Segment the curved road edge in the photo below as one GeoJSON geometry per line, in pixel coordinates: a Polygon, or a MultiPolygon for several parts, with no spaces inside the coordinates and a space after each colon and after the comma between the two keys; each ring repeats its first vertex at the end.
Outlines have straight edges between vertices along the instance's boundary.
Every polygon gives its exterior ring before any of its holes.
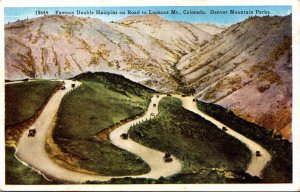
{"type": "MultiPolygon", "coordinates": [[[[123,133],[127,133],[132,126],[139,123],[150,119],[158,114],[158,104],[161,99],[168,95],[156,95],[152,97],[151,102],[145,115],[140,118],[127,123],[119,127],[110,133],[110,138],[111,142],[118,147],[126,150],[139,156],[149,165],[151,169],[149,173],[140,175],[118,176],[107,176],[87,174],[69,170],[54,163],[50,158],[44,148],[47,134],[51,126],[51,124],[57,112],[61,102],[66,93],[72,90],[72,84],[75,84],[75,88],[79,86],[82,83],[69,80],[66,80],[65,90],[60,90],[52,96],[39,117],[29,129],[34,128],[37,130],[35,137],[27,137],[28,130],[24,132],[17,146],[15,156],[24,164],[36,170],[44,176],[68,182],[81,183],[90,180],[107,181],[113,178],[122,178],[126,177],[141,178],[150,178],[157,179],[162,176],[166,177],[171,176],[180,172],[182,168],[181,161],[174,156],[172,162],[166,163],[163,159],[164,153],[144,146],[131,140],[130,138],[125,140],[119,136],[123,133]]],[[[260,145],[240,134],[234,131],[220,122],[200,111],[197,107],[196,102],[193,102],[194,97],[183,97],[179,95],[172,95],[182,100],[182,106],[186,109],[196,113],[214,124],[219,128],[225,127],[228,128],[227,133],[245,143],[252,153],[252,157],[248,167],[247,172],[251,175],[260,177],[262,171],[266,164],[271,158],[270,154],[260,145]],[[256,157],[255,151],[260,150],[262,155],[261,157],[256,157]]]]}
{"type": "Polygon", "coordinates": [[[47,179],[55,179],[66,182],[77,183],[82,183],[88,181],[107,181],[113,178],[122,178],[126,177],[141,178],[150,178],[157,179],[162,176],[166,177],[171,176],[181,171],[181,162],[174,156],[172,162],[166,163],[163,159],[164,153],[148,148],[129,139],[124,144],[124,140],[120,138],[120,134],[127,130],[134,124],[149,119],[152,113],[157,114],[158,112],[158,107],[153,107],[153,102],[158,103],[161,98],[154,97],[151,99],[151,103],[145,115],[142,117],[121,126],[111,133],[110,137],[113,144],[117,145],[121,144],[123,148],[126,146],[130,148],[130,152],[135,153],[148,163],[151,169],[149,173],[140,175],[116,176],[109,176],[95,175],[73,171],[67,169],[58,165],[51,160],[44,148],[48,131],[49,131],[53,120],[58,111],[61,101],[66,94],[73,89],[71,84],[75,84],[75,88],[79,86],[82,83],[69,80],[65,80],[65,85],[66,89],[57,91],[50,99],[42,112],[36,121],[22,135],[16,148],[15,155],[20,162],[34,170],[36,170],[47,179]],[[36,129],[36,133],[34,137],[28,137],[28,130],[34,128],[36,129]]]}
{"type": "Polygon", "coordinates": [[[135,154],[140,157],[148,164],[151,169],[149,173],[137,176],[132,177],[141,177],[157,179],[162,176],[167,177],[177,174],[181,171],[182,167],[180,160],[173,156],[173,161],[166,163],[163,159],[165,153],[146,147],[134,141],[129,138],[125,140],[119,138],[122,133],[127,133],[132,126],[144,121],[146,121],[154,117],[158,114],[158,107],[159,101],[165,96],[159,95],[154,95],[151,100],[151,102],[146,113],[143,117],[137,119],[129,122],[111,132],[110,137],[111,142],[116,146],[123,149],[135,154]]]}
{"type": "Polygon", "coordinates": [[[197,106],[197,102],[195,102],[195,98],[190,96],[184,97],[180,95],[174,95],[174,97],[179,98],[182,102],[182,106],[186,109],[195,113],[199,115],[212,123],[222,130],[222,127],[225,127],[227,129],[226,133],[234,137],[239,140],[247,146],[251,152],[251,159],[248,165],[246,172],[251,175],[253,176],[262,177],[262,172],[265,167],[270,160],[271,160],[271,156],[267,150],[257,143],[253,141],[239,133],[217,120],[203,112],[199,110],[197,106]],[[256,151],[260,151],[261,156],[256,156],[256,151]]]}

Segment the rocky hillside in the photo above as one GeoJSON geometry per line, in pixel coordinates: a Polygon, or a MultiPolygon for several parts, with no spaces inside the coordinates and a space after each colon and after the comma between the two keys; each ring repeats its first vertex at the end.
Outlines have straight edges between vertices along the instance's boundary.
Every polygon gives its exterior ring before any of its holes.
{"type": "Polygon", "coordinates": [[[220,33],[226,29],[227,27],[222,26],[218,26],[207,23],[197,23],[199,24],[195,24],[195,26],[203,31],[204,31],[212,35],[214,35],[220,33]]]}
{"type": "Polygon", "coordinates": [[[284,17],[253,17],[231,26],[220,34],[214,35],[211,41],[197,50],[183,57],[179,62],[177,67],[182,77],[182,80],[189,90],[195,91],[195,95],[201,100],[216,103],[233,110],[237,114],[245,119],[258,124],[267,128],[271,128],[282,134],[287,138],[290,138],[291,131],[292,85],[291,19],[291,15],[284,17]]]}
{"type": "Polygon", "coordinates": [[[245,119],[283,134],[285,138],[290,138],[291,132],[292,84],[291,16],[279,17],[253,17],[224,29],[208,24],[194,24],[166,20],[156,15],[128,17],[116,22],[107,23],[97,19],[66,16],[48,16],[6,24],[5,29],[5,45],[6,79],[10,80],[28,77],[33,78],[65,78],[89,71],[101,71],[121,74],[130,79],[160,91],[194,93],[200,100],[216,103],[233,110],[236,114],[245,119]]]}
{"type": "Polygon", "coordinates": [[[71,77],[86,71],[107,71],[115,73],[121,73],[129,79],[140,82],[148,86],[164,91],[169,91],[178,86],[178,80],[174,68],[174,64],[184,55],[189,53],[198,48],[201,43],[211,39],[211,35],[189,24],[167,21],[155,15],[146,15],[148,16],[132,17],[117,22],[105,23],[98,19],[67,16],[49,16],[12,23],[5,26],[6,75],[6,79],[19,79],[27,77],[34,78],[62,78],[71,77]]]}
{"type": "Polygon", "coordinates": [[[159,40],[162,44],[170,49],[176,49],[183,55],[193,51],[199,47],[199,44],[203,43],[203,42],[211,39],[211,34],[189,23],[183,22],[170,21],[162,18],[156,15],[150,15],[146,16],[134,16],[128,17],[116,23],[123,25],[135,28],[151,37],[159,40]]]}

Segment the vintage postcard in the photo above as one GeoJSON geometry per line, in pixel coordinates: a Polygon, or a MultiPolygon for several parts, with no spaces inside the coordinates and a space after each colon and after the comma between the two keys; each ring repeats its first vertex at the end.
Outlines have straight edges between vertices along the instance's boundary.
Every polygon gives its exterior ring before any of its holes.
{"type": "Polygon", "coordinates": [[[184,3],[174,0],[165,2],[146,2],[114,1],[110,2],[82,1],[51,2],[35,1],[24,2],[12,1],[1,2],[2,11],[1,79],[1,118],[1,190],[59,190],[63,191],[86,190],[172,190],[214,190],[261,190],[299,190],[299,133],[296,113],[297,103],[297,69],[296,64],[298,28],[294,22],[297,18],[298,5],[297,1],[247,1],[193,1],[184,3]]]}

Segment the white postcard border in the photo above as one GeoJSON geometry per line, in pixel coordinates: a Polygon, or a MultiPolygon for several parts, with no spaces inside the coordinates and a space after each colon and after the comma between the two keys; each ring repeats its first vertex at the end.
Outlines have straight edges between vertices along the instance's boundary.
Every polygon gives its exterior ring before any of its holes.
{"type": "Polygon", "coordinates": [[[142,0],[70,0],[53,0],[49,1],[29,0],[24,1],[16,0],[0,1],[0,28],[0,80],[4,82],[4,11],[4,7],[90,7],[95,6],[99,7],[104,6],[187,6],[214,6],[221,5],[225,6],[252,5],[292,5],[292,18],[293,26],[292,30],[293,38],[293,111],[292,115],[293,117],[292,125],[293,129],[293,184],[188,184],[158,185],[141,185],[137,184],[127,185],[89,185],[85,184],[81,185],[5,185],[5,178],[4,153],[5,149],[4,134],[4,83],[1,83],[0,86],[0,104],[1,112],[0,123],[1,127],[0,138],[0,150],[2,154],[0,156],[0,190],[9,191],[13,190],[22,191],[27,191],[60,190],[67,191],[76,190],[93,191],[97,190],[112,191],[122,190],[127,191],[132,191],[136,190],[141,191],[161,191],[165,190],[172,191],[208,191],[212,190],[229,191],[235,190],[240,191],[296,191],[300,190],[300,165],[299,167],[300,157],[299,151],[300,143],[300,122],[299,118],[300,110],[300,88],[299,84],[300,80],[300,23],[298,18],[300,11],[300,0],[211,0],[189,0],[185,1],[175,0],[154,0],[150,1],[142,0]]]}

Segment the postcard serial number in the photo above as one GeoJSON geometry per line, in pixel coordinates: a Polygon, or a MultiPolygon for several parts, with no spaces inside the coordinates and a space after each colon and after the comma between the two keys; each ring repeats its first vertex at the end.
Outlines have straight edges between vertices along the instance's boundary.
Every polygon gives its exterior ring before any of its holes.
{"type": "Polygon", "coordinates": [[[48,15],[49,14],[48,11],[41,11],[39,10],[34,12],[36,13],[34,14],[39,15],[48,15]]]}

